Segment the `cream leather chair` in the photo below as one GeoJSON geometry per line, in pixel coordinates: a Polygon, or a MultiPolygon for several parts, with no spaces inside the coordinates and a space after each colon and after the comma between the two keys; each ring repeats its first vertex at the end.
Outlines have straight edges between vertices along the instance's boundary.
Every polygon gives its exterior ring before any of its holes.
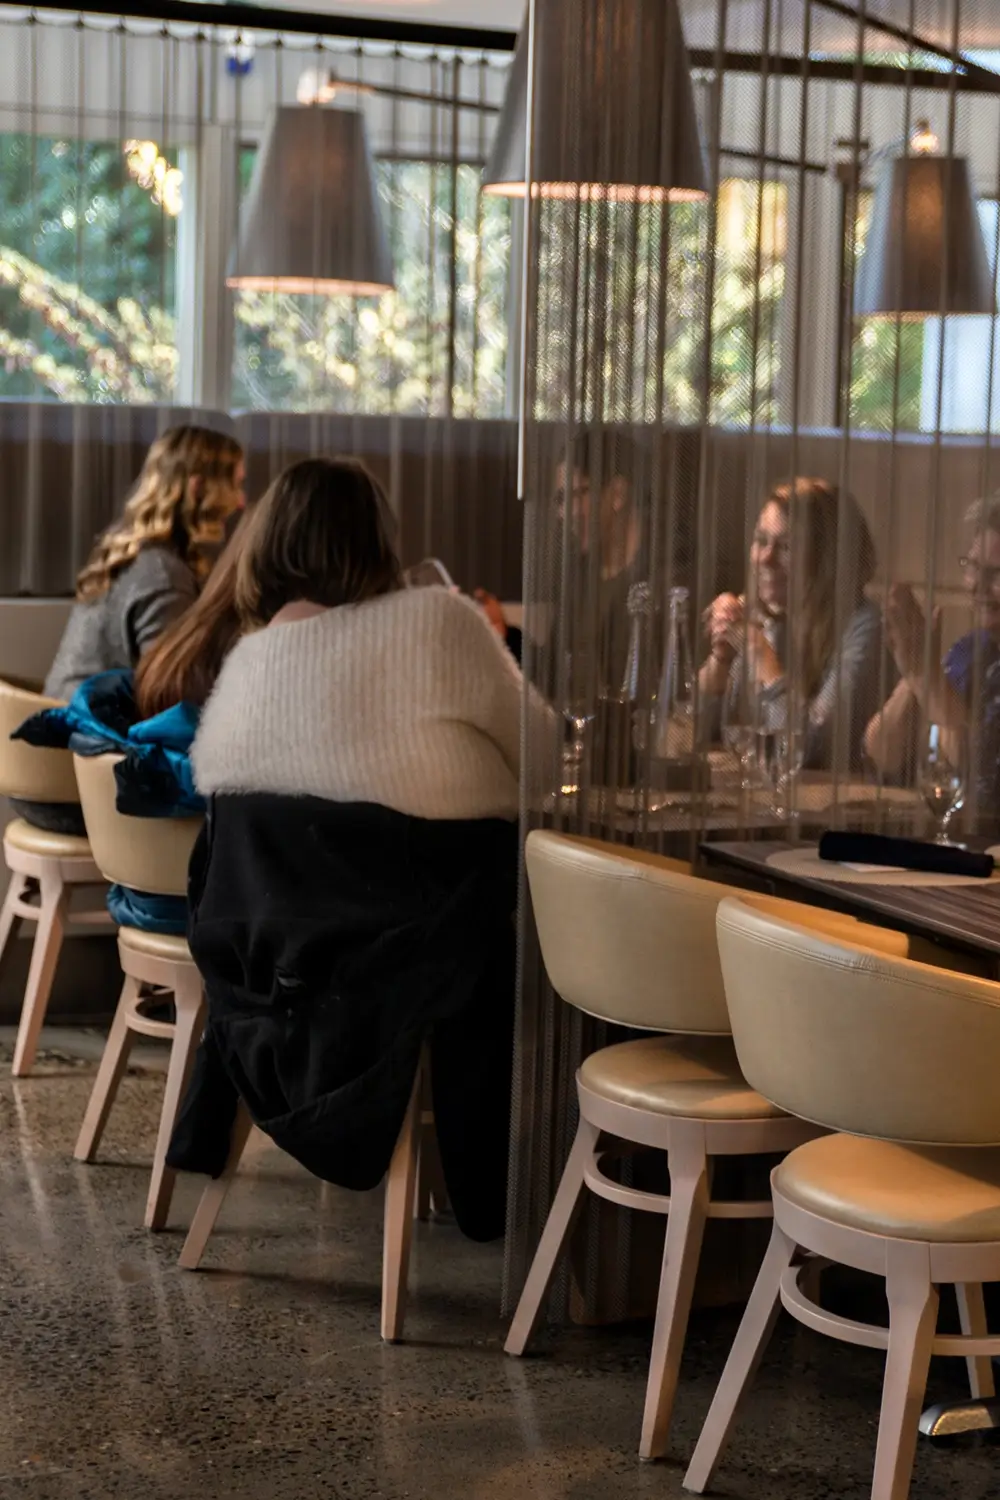
{"type": "MultiPolygon", "coordinates": [[[[171,1051],[144,1223],[148,1229],[160,1230],[166,1224],[176,1174],[166,1166],[166,1156],[203,1026],[204,1003],[202,982],[184,937],[153,934],[125,927],[119,929],[118,946],[125,982],[74,1153],[78,1161],[94,1160],[136,1034],[170,1039],[171,1051]],[[157,1021],[144,1013],[151,999],[150,988],[173,994],[176,1022],[157,1021]]],[[[126,817],[117,812],[114,768],[120,757],[107,755],[92,758],[74,757],[79,792],[94,859],[106,880],[153,895],[186,896],[189,857],[202,825],[202,819],[126,817]]]]}
{"type": "Polygon", "coordinates": [[[743,1397],[782,1305],[806,1326],[841,1340],[888,1351],[871,1500],[904,1500],[909,1492],[919,1419],[931,1354],[966,1357],[974,1398],[993,1394],[990,1355],[1000,1353],[1000,1336],[988,1337],[981,1283],[1000,1279],[1000,985],[870,951],[863,939],[827,938],[732,897],[718,908],[718,943],[738,1056],[747,1081],[777,1106],[842,1134],[827,1134],[795,1149],[772,1174],[774,1221],[772,1240],[683,1484],[701,1494],[711,1481],[743,1397]],[[888,1331],[825,1312],[802,1283],[801,1253],[808,1252],[885,1278],[889,1310],[888,1331]],[[963,1335],[937,1337],[938,1285],[957,1285],[963,1335]]]}
{"type": "MultiPolygon", "coordinates": [[[[576,1076],[581,1123],[507,1339],[507,1353],[522,1354],[541,1314],[549,1284],[583,1201],[584,1188],[622,1206],[667,1214],[667,1231],[639,1455],[649,1460],[665,1453],[692,1296],[707,1218],[770,1218],[771,1202],[719,1202],[710,1197],[714,1157],[786,1152],[817,1133],[762,1097],[744,1080],[736,1060],[715,940],[716,909],[732,888],[692,877],[687,866],[652,854],[548,832],[532,832],[526,844],[527,869],[543,959],[552,985],[564,1001],[591,1015],[631,1028],[674,1033],[610,1046],[585,1059],[576,1076]],[[598,1141],[601,1134],[667,1152],[671,1189],[670,1198],[619,1185],[604,1172],[598,1141]]],[[[855,933],[869,931],[850,918],[763,897],[753,897],[768,909],[794,912],[824,930],[855,933]]],[[[896,953],[907,951],[905,937],[876,929],[871,940],[896,953]]]]}
{"type": "MultiPolygon", "coordinates": [[[[28,1075],[33,1066],[69,915],[71,887],[104,884],[86,838],[45,832],[16,817],[5,829],[3,849],[10,879],[0,915],[0,958],[16,936],[22,920],[37,923],[11,1071],[16,1078],[28,1075]],[[40,894],[37,902],[27,896],[30,881],[37,880],[40,894]]],[[[29,716],[59,703],[0,680],[0,795],[56,804],[77,804],[79,799],[72,758],[69,751],[40,749],[9,737],[29,716]]],[[[107,929],[111,922],[104,907],[91,911],[74,911],[72,921],[107,929]]]]}

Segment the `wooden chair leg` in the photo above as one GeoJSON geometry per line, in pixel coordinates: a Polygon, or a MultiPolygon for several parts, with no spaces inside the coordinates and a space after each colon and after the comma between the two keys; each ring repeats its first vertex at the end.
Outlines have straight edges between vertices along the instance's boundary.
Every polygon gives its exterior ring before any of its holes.
{"type": "Polygon", "coordinates": [[[34,1062],[64,935],[68,903],[68,892],[59,876],[46,874],[41,877],[41,905],[15,1047],[12,1069],[14,1078],[29,1075],[34,1062]]]}
{"type": "Polygon", "coordinates": [[[415,1217],[422,1222],[428,1222],[432,1213],[439,1214],[447,1211],[448,1204],[447,1193],[433,1116],[425,1111],[420,1126],[415,1205],[415,1217]]]}
{"type": "Polygon", "coordinates": [[[908,1500],[921,1413],[938,1314],[939,1294],[930,1279],[928,1248],[917,1244],[888,1243],[886,1289],[889,1305],[889,1336],[871,1500],[908,1500]]]}
{"type": "Polygon", "coordinates": [[[723,1454],[738,1413],[739,1404],[752,1381],[770,1337],[780,1309],[780,1280],[797,1253],[794,1242],[775,1223],[768,1249],[683,1482],[684,1489],[701,1495],[708,1488],[723,1454]]]}
{"type": "Polygon", "coordinates": [[[176,1019],[144,1222],[147,1229],[157,1231],[165,1227],[176,1178],[176,1172],[166,1164],[166,1156],[190,1076],[204,1021],[204,999],[201,978],[193,967],[179,974],[174,992],[176,1019]]]}
{"type": "Polygon", "coordinates": [[[241,1159],[253,1128],[253,1123],[250,1113],[241,1101],[232,1127],[229,1154],[223,1174],[209,1183],[204,1189],[179,1258],[179,1267],[186,1270],[198,1270],[205,1249],[233,1180],[236,1176],[241,1159]]]}
{"type": "Polygon", "coordinates": [[[8,953],[8,946],[17,935],[23,918],[18,914],[17,907],[27,888],[27,877],[17,872],[11,872],[6,894],[0,912],[0,963],[8,953]]]}
{"type": "Polygon", "coordinates": [[[702,1130],[679,1125],[671,1141],[669,1156],[670,1200],[639,1454],[642,1460],[660,1459],[666,1451],[691,1306],[709,1208],[710,1172],[702,1130]]]}
{"type": "Polygon", "coordinates": [[[384,1220],[381,1319],[381,1337],[388,1342],[398,1342],[402,1337],[406,1309],[410,1252],[412,1241],[419,1130],[420,1126],[422,1073],[418,1071],[412,1095],[386,1178],[384,1220]]]}
{"type": "MultiPolygon", "coordinates": [[[[983,1339],[988,1336],[988,1330],[982,1284],[958,1284],[955,1289],[958,1302],[962,1334],[983,1339]]],[[[973,1400],[989,1400],[994,1398],[996,1393],[992,1359],[988,1356],[971,1356],[966,1360],[970,1386],[970,1393],[973,1400]]]]}
{"type": "Polygon", "coordinates": [[[129,1013],[141,993],[139,981],[127,975],[111,1027],[74,1151],[75,1159],[82,1162],[92,1162],[97,1151],[127,1063],[135,1036],[128,1023],[129,1013]]]}
{"type": "Polygon", "coordinates": [[[593,1155],[600,1133],[597,1127],[581,1117],[575,1139],[513,1319],[504,1348],[506,1353],[515,1356],[522,1355],[540,1317],[553,1274],[573,1230],[584,1200],[584,1167],[593,1155]]]}

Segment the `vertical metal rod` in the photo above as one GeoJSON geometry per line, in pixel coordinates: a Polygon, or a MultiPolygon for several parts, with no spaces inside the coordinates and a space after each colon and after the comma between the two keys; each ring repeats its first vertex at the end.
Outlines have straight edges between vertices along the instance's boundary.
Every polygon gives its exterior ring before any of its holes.
{"type": "Polygon", "coordinates": [[[529,0],[528,24],[528,81],[526,93],[526,161],[525,202],[522,249],[520,367],[518,414],[519,429],[517,482],[519,499],[523,502],[526,496],[527,437],[526,428],[530,382],[529,361],[529,347],[534,311],[530,304],[533,278],[531,273],[536,215],[533,193],[535,152],[535,112],[534,105],[535,83],[535,35],[537,6],[545,0],[529,0]]]}
{"type": "Polygon", "coordinates": [[[450,418],[454,413],[454,397],[456,381],[456,358],[458,295],[458,268],[457,264],[459,203],[460,114],[458,106],[461,90],[461,60],[456,52],[452,67],[450,190],[449,263],[448,294],[448,324],[446,413],[450,418]]]}

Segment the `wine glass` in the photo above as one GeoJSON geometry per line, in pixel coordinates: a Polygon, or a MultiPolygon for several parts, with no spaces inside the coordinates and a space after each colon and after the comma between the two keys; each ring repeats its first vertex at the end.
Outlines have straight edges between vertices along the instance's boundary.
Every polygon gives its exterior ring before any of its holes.
{"type": "Polygon", "coordinates": [[[757,731],[747,705],[739,697],[727,698],[723,702],[722,723],[722,741],[738,763],[741,790],[745,792],[752,790],[759,780],[759,771],[757,731]]]}
{"type": "Polygon", "coordinates": [[[952,818],[964,805],[966,784],[965,731],[931,723],[927,729],[919,777],[920,792],[936,826],[935,843],[950,844],[949,829],[952,818]]]}
{"type": "Polygon", "coordinates": [[[772,808],[774,816],[781,821],[793,819],[797,816],[794,793],[798,777],[803,768],[806,742],[805,725],[795,722],[762,728],[757,731],[757,762],[763,770],[773,798],[772,808]]]}

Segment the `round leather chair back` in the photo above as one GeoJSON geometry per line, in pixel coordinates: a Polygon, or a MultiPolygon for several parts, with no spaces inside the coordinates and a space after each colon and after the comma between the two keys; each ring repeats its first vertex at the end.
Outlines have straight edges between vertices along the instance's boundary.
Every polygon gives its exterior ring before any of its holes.
{"type": "Polygon", "coordinates": [[[563,1000],[590,1014],[631,1027],[705,1034],[727,1034],[730,1029],[714,934],[716,908],[728,888],[691,877],[688,865],[626,847],[544,831],[530,833],[526,847],[527,871],[543,959],[551,983],[563,1000]]]}
{"type": "Polygon", "coordinates": [[[66,750],[40,749],[10,737],[30,716],[44,709],[61,706],[58,702],[4,681],[0,681],[0,794],[38,802],[76,804],[79,799],[71,754],[66,750]]]}
{"type": "Polygon", "coordinates": [[[827,935],[731,895],[718,906],[718,947],[740,1068],[750,1085],[784,1110],[833,1130],[920,1145],[1000,1145],[1000,984],[880,952],[866,942],[869,929],[858,924],[855,937],[827,935]]]}
{"type": "MultiPolygon", "coordinates": [[[[700,1034],[728,1034],[730,1026],[716,939],[716,913],[719,902],[732,894],[732,887],[693,876],[688,864],[621,845],[537,830],[526,841],[526,864],[543,959],[551,984],[564,1000],[585,1012],[629,1027],[700,1034]]],[[[883,929],[869,928],[849,917],[773,897],[747,893],[745,899],[761,910],[785,916],[817,930],[862,941],[890,955],[906,956],[907,937],[883,929]]]]}
{"type": "Polygon", "coordinates": [[[106,880],[136,890],[156,895],[185,896],[191,853],[203,823],[201,818],[137,818],[117,812],[114,767],[123,758],[115,753],[96,757],[74,757],[79,793],[93,857],[106,880]]]}

